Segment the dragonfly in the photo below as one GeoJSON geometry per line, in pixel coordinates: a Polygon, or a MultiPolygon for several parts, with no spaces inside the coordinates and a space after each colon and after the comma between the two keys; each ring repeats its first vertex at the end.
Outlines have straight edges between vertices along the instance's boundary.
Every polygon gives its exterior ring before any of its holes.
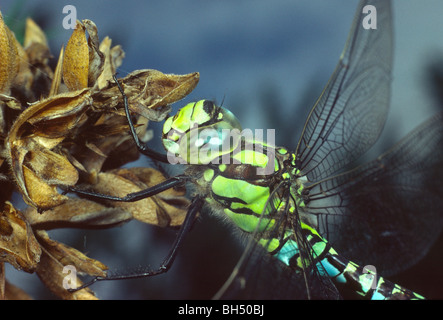
{"type": "Polygon", "coordinates": [[[97,193],[77,187],[68,190],[83,196],[113,201],[137,201],[177,186],[185,185],[193,190],[193,198],[185,219],[170,251],[158,269],[141,271],[133,274],[96,277],[75,290],[89,286],[98,281],[147,277],[165,273],[170,268],[199,211],[213,213],[234,226],[237,234],[246,239],[246,247],[236,267],[215,298],[246,297],[250,298],[323,299],[357,298],[368,299],[420,299],[424,297],[379,275],[406,269],[421,259],[440,233],[442,226],[441,210],[443,203],[443,114],[438,114],[414,130],[392,148],[372,161],[349,169],[377,140],[384,126],[389,107],[393,44],[391,2],[386,0],[365,0],[360,2],[343,52],[336,68],[319,98],[309,113],[297,145],[292,149],[276,146],[243,134],[240,122],[231,111],[208,100],[202,100],[187,104],[163,124],[162,142],[168,155],[157,152],[141,142],[136,134],[124,89],[114,77],[121,92],[131,133],[141,153],[157,161],[168,163],[184,163],[187,167],[183,174],[172,177],[153,187],[121,197],[97,193]],[[376,28],[368,28],[368,11],[376,15],[376,28]]]}

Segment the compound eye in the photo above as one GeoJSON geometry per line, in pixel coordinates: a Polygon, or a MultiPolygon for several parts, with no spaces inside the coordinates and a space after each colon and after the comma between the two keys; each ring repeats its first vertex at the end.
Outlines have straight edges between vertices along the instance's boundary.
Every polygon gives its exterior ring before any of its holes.
{"type": "Polygon", "coordinates": [[[209,164],[211,161],[231,152],[238,146],[241,138],[241,131],[237,128],[232,127],[228,122],[223,121],[203,128],[193,129],[180,139],[179,146],[179,151],[180,157],[186,159],[188,164],[209,164]]]}
{"type": "Polygon", "coordinates": [[[165,122],[163,129],[163,144],[168,153],[185,160],[189,164],[207,164],[214,159],[230,152],[239,144],[241,127],[240,123],[233,113],[224,108],[215,106],[211,101],[205,100],[201,100],[195,103],[191,103],[182,108],[175,116],[168,118],[165,122]]]}
{"type": "Polygon", "coordinates": [[[235,115],[229,110],[224,108],[220,108],[222,116],[223,121],[219,122],[217,128],[225,127],[231,130],[236,129],[237,129],[242,132],[242,127],[239,121],[235,115]]]}
{"type": "Polygon", "coordinates": [[[217,148],[222,146],[223,144],[223,138],[224,134],[222,132],[215,130],[212,128],[207,128],[200,131],[196,134],[194,139],[191,138],[191,145],[195,145],[198,148],[213,148],[211,147],[217,148]]]}

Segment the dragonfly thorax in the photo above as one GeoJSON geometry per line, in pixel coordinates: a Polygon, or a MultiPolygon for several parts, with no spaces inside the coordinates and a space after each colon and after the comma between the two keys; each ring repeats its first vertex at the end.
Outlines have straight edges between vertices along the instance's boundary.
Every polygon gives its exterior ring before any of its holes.
{"type": "MultiPolygon", "coordinates": [[[[227,217],[241,230],[248,233],[255,233],[265,237],[267,233],[275,232],[275,225],[282,222],[282,215],[304,214],[304,181],[295,165],[295,155],[284,148],[277,147],[250,136],[243,135],[239,121],[229,110],[216,106],[212,101],[202,100],[195,103],[191,103],[180,109],[176,115],[167,119],[163,129],[163,143],[167,151],[175,156],[182,158],[189,165],[188,174],[195,177],[196,192],[208,203],[213,212],[219,213],[222,217],[227,217]]],[[[285,233],[285,229],[279,231],[285,233]]]]}
{"type": "Polygon", "coordinates": [[[294,213],[297,206],[302,207],[304,203],[299,193],[304,189],[296,175],[296,169],[288,165],[289,153],[283,148],[269,146],[257,141],[248,142],[242,140],[241,145],[247,148],[248,143],[261,151],[254,150],[255,157],[265,157],[268,165],[272,164],[272,174],[260,174],[260,169],[263,169],[263,165],[252,161],[252,157],[240,157],[241,152],[232,151],[229,155],[231,159],[231,164],[211,164],[205,167],[193,166],[194,174],[200,174],[202,178],[198,180],[197,186],[198,193],[204,198],[213,211],[217,212],[224,217],[228,217],[240,229],[248,233],[271,230],[279,218],[281,211],[287,209],[287,213],[294,213]],[[242,162],[233,164],[234,159],[242,162]]]}

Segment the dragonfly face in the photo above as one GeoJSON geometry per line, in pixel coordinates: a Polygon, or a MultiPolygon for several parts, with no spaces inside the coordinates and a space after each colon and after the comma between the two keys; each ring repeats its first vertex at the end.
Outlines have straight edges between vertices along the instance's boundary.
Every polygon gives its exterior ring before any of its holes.
{"type": "Polygon", "coordinates": [[[190,103],[178,111],[177,114],[167,119],[163,127],[163,136],[162,141],[165,148],[169,155],[180,158],[189,164],[206,164],[222,155],[230,152],[237,147],[239,134],[241,130],[241,126],[238,120],[229,110],[217,106],[212,102],[208,100],[201,100],[194,103],[190,103]]]}

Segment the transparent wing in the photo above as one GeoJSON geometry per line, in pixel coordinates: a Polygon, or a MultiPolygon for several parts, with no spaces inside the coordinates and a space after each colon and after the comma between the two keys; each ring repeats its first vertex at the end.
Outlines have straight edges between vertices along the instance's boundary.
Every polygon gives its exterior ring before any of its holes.
{"type": "MultiPolygon", "coordinates": [[[[340,294],[330,279],[324,276],[326,273],[322,267],[314,262],[315,258],[309,254],[312,250],[308,242],[301,236],[297,247],[286,248],[288,250],[301,253],[299,254],[306,259],[308,265],[305,272],[296,271],[269,254],[265,248],[253,239],[264,239],[263,233],[255,232],[248,240],[245,251],[233,271],[230,277],[216,295],[215,299],[268,299],[277,300],[324,299],[341,299],[340,294]]],[[[270,233],[276,238],[283,239],[282,229],[293,228],[295,233],[301,234],[296,216],[287,212],[276,214],[276,222],[273,229],[270,233]]],[[[269,201],[277,206],[283,198],[286,204],[289,200],[289,190],[288,186],[277,189],[269,201]]],[[[271,215],[276,213],[276,207],[271,215]]]]}
{"type": "Polygon", "coordinates": [[[279,300],[305,300],[309,299],[318,300],[334,300],[341,299],[340,295],[330,279],[319,275],[325,271],[315,270],[313,274],[308,274],[306,279],[303,274],[299,274],[290,269],[284,264],[265,252],[263,248],[256,245],[252,250],[248,251],[247,260],[238,266],[235,276],[219,299],[279,300]]]}
{"type": "Polygon", "coordinates": [[[371,264],[376,265],[378,271],[397,272],[410,266],[423,257],[441,232],[443,220],[443,113],[440,113],[414,130],[392,149],[371,162],[346,173],[328,179],[310,187],[308,212],[317,216],[319,230],[332,244],[337,251],[358,263],[371,264]]]}
{"type": "MultiPolygon", "coordinates": [[[[329,176],[355,159],[369,149],[377,139],[384,125],[389,104],[390,92],[390,78],[392,62],[392,33],[390,1],[382,0],[369,0],[360,2],[344,51],[337,67],[322,94],[309,115],[296,150],[299,170],[311,181],[317,181],[329,176]],[[377,11],[377,30],[364,30],[362,23],[365,16],[362,9],[367,5],[373,5],[377,11]]],[[[320,275],[325,271],[316,269],[311,272],[297,274],[282,263],[270,257],[262,247],[255,242],[251,242],[221,293],[221,298],[231,298],[235,297],[264,299],[271,298],[285,299],[304,298],[339,298],[337,290],[329,279],[320,275]]],[[[310,251],[306,242],[298,243],[302,255],[308,256],[310,251]]],[[[289,217],[280,222],[292,226],[296,233],[298,224],[289,217]]],[[[330,216],[329,212],[323,212],[317,207],[312,211],[319,210],[319,216],[330,216]]],[[[261,237],[257,233],[255,237],[261,237]]]]}
{"type": "MultiPolygon", "coordinates": [[[[360,2],[346,45],[339,62],[333,74],[318,100],[309,114],[296,150],[299,170],[311,181],[317,181],[329,176],[367,151],[377,140],[384,125],[389,105],[392,61],[392,22],[390,1],[382,0],[369,0],[360,2]],[[369,16],[363,12],[363,7],[376,9],[376,17],[377,29],[365,29],[366,23],[369,16]]],[[[375,24],[375,19],[370,21],[375,24]]]]}

